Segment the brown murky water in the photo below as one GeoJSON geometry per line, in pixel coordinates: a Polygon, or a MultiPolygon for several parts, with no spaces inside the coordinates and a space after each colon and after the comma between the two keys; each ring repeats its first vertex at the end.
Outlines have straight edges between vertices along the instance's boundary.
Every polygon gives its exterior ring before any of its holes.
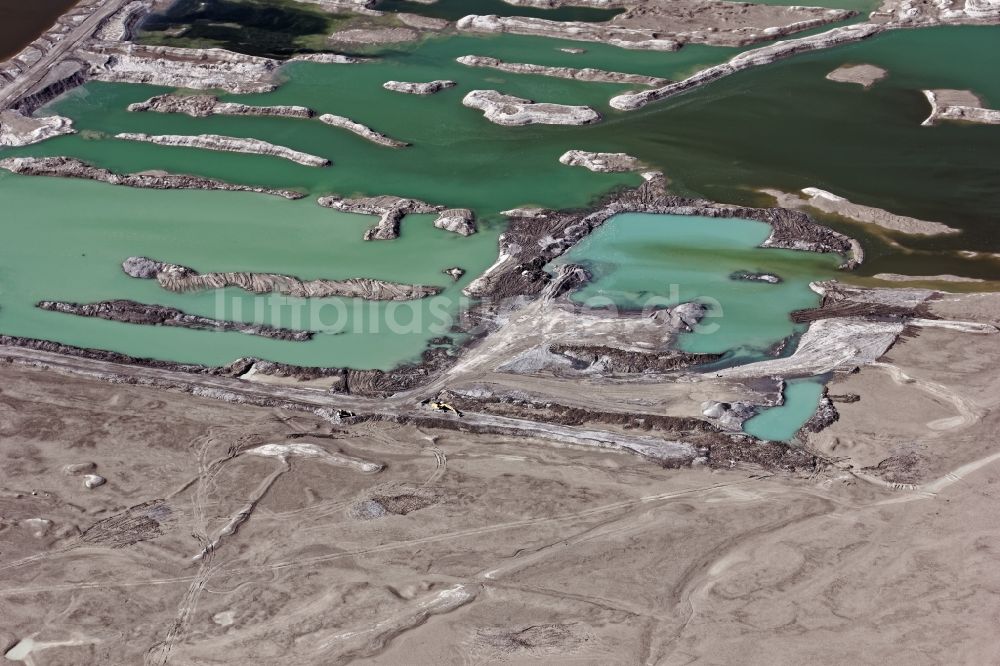
{"type": "Polygon", "coordinates": [[[14,55],[40,35],[65,11],[76,4],[77,0],[0,0],[0,60],[4,60],[14,55]]]}

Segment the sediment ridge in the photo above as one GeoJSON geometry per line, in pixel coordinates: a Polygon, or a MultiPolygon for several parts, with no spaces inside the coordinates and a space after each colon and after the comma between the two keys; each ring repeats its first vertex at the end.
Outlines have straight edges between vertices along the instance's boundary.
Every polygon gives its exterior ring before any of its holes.
{"type": "Polygon", "coordinates": [[[283,105],[275,106],[257,106],[221,101],[215,95],[187,95],[166,94],[153,97],[145,101],[131,104],[127,107],[129,112],[181,113],[193,117],[206,117],[216,115],[289,117],[296,118],[312,118],[316,113],[308,107],[283,105]]]}
{"type": "Polygon", "coordinates": [[[549,348],[550,352],[569,358],[574,364],[574,369],[586,373],[636,374],[663,373],[689,368],[719,360],[724,354],[713,354],[691,353],[679,351],[655,352],[646,352],[622,349],[605,345],[592,345],[556,344],[549,348]]]}
{"type": "Polygon", "coordinates": [[[126,174],[119,174],[70,157],[21,157],[0,159],[0,168],[22,175],[88,179],[115,185],[146,189],[191,189],[248,192],[279,196],[291,200],[302,199],[305,195],[296,191],[230,183],[203,177],[162,172],[150,172],[126,174]]]}
{"type": "Polygon", "coordinates": [[[878,208],[856,204],[842,197],[818,188],[811,187],[800,190],[807,198],[766,188],[761,191],[775,198],[779,206],[791,208],[811,207],[827,213],[835,214],[858,222],[875,225],[889,230],[916,235],[936,235],[961,233],[959,229],[953,228],[939,222],[929,221],[900,215],[878,208]]]}
{"type": "Polygon", "coordinates": [[[872,276],[876,280],[895,282],[940,282],[963,283],[982,283],[987,281],[982,279],[948,274],[926,275],[907,275],[895,273],[878,273],[872,276]]]}
{"type": "Polygon", "coordinates": [[[257,324],[209,318],[185,313],[178,309],[165,306],[144,304],[129,300],[113,300],[85,304],[51,301],[42,301],[37,304],[38,308],[45,310],[85,317],[91,317],[131,324],[175,327],[199,330],[234,332],[286,341],[307,341],[313,338],[312,331],[294,330],[274,327],[266,324],[257,324]]]}
{"type": "Polygon", "coordinates": [[[305,281],[293,276],[269,273],[229,272],[201,274],[191,268],[162,262],[144,257],[130,257],[123,262],[122,267],[127,276],[143,279],[154,279],[165,289],[176,292],[183,292],[236,287],[257,294],[274,293],[303,298],[345,297],[373,300],[402,301],[420,299],[440,293],[442,288],[421,285],[403,284],[367,278],[352,278],[344,280],[315,279],[305,281]]]}
{"type": "Polygon", "coordinates": [[[391,80],[383,84],[384,89],[405,94],[428,95],[434,94],[442,90],[456,86],[456,82],[448,80],[438,80],[427,82],[404,82],[391,80]]]}
{"type": "Polygon", "coordinates": [[[345,129],[374,143],[392,148],[401,148],[409,146],[411,144],[387,136],[349,118],[342,116],[331,114],[322,114],[317,118],[322,122],[329,125],[345,129]]]}
{"type": "Polygon", "coordinates": [[[643,85],[652,86],[663,86],[669,84],[671,80],[651,76],[610,71],[591,68],[578,68],[545,66],[525,63],[510,63],[496,58],[473,55],[466,55],[456,59],[459,63],[472,67],[487,68],[512,73],[537,75],[581,81],[643,85]]]}
{"type": "Polygon", "coordinates": [[[743,70],[764,65],[805,52],[829,48],[870,38],[884,31],[887,27],[871,23],[861,23],[832,29],[816,35],[779,42],[745,52],[731,58],[728,62],[704,69],[681,81],[653,90],[620,95],[610,99],[610,105],[614,108],[625,111],[638,109],[652,102],[668,98],[696,88],[743,70]]]}
{"type": "Polygon", "coordinates": [[[601,121],[601,115],[592,108],[585,106],[574,106],[551,103],[540,103],[527,99],[504,94],[495,90],[472,90],[461,100],[464,106],[483,111],[485,118],[493,123],[506,126],[519,126],[535,124],[564,125],[584,125],[601,121]]]}
{"type": "Polygon", "coordinates": [[[318,198],[318,205],[350,213],[370,215],[378,215],[380,219],[377,225],[367,230],[364,235],[364,241],[398,239],[402,219],[409,213],[436,213],[444,210],[444,206],[436,206],[417,200],[388,195],[358,198],[345,198],[334,195],[318,198]]]}
{"type": "Polygon", "coordinates": [[[347,117],[331,114],[322,114],[317,117],[315,111],[309,107],[289,105],[265,106],[255,106],[237,103],[223,102],[213,95],[187,95],[166,94],[153,97],[145,101],[129,105],[128,110],[134,112],[180,113],[195,117],[207,117],[216,115],[280,117],[303,119],[317,118],[320,122],[347,130],[377,144],[395,148],[405,147],[410,144],[393,139],[347,117]]]}
{"type": "Polygon", "coordinates": [[[322,167],[331,165],[331,160],[257,139],[205,134],[201,135],[151,135],[140,133],[118,133],[115,138],[125,140],[144,142],[167,146],[185,147],[227,152],[232,152],[276,157],[292,161],[309,167],[322,167]]]}
{"type": "Polygon", "coordinates": [[[369,62],[371,58],[351,56],[335,53],[329,53],[321,52],[319,53],[312,53],[295,55],[285,60],[286,63],[295,62],[306,62],[322,64],[357,64],[365,62],[369,62]]]}

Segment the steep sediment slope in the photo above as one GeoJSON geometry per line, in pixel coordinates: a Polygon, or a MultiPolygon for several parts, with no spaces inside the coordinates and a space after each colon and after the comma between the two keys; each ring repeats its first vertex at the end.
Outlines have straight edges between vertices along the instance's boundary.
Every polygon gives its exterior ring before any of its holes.
{"type": "Polygon", "coordinates": [[[236,94],[269,92],[278,86],[273,77],[282,63],[277,60],[241,54],[221,49],[189,49],[173,47],[98,42],[80,54],[89,65],[89,77],[100,81],[135,83],[194,89],[219,89],[236,94]]]}
{"type": "Polygon", "coordinates": [[[150,305],[128,300],[115,300],[84,304],[49,301],[41,301],[36,306],[41,309],[84,317],[91,317],[131,324],[176,327],[188,329],[239,333],[287,341],[306,341],[312,339],[313,332],[273,327],[266,324],[257,324],[215,319],[189,314],[178,309],[159,305],[150,305]]]}
{"type": "Polygon", "coordinates": [[[704,69],[681,81],[652,90],[625,94],[614,97],[610,101],[611,106],[620,110],[634,110],[642,107],[651,102],[670,97],[693,89],[743,70],[764,65],[805,52],[829,48],[839,45],[867,39],[884,31],[885,26],[868,23],[862,23],[832,29],[816,35],[779,42],[742,53],[734,57],[725,63],[704,69]]]}
{"type": "Polygon", "coordinates": [[[76,133],[71,120],[60,116],[51,116],[39,118],[29,117],[16,110],[0,111],[0,147],[20,147],[37,143],[60,135],[76,133]]]}
{"type": "Polygon", "coordinates": [[[455,59],[460,63],[467,66],[492,69],[512,73],[537,75],[583,81],[644,85],[653,86],[662,86],[671,82],[666,79],[645,75],[624,73],[591,68],[578,68],[545,66],[526,63],[513,63],[486,56],[466,55],[455,59]]]}
{"type": "Polygon", "coordinates": [[[166,146],[185,147],[227,152],[232,152],[277,157],[312,167],[323,167],[331,165],[331,160],[257,139],[211,135],[151,135],[140,133],[121,133],[114,136],[119,139],[151,143],[166,146]]]}
{"type": "Polygon", "coordinates": [[[288,199],[300,199],[306,195],[295,191],[229,183],[203,177],[162,172],[150,172],[127,174],[118,174],[71,157],[23,157],[0,159],[0,168],[22,175],[45,176],[88,179],[115,185],[148,189],[193,189],[234,191],[260,193],[278,196],[288,199]]]}

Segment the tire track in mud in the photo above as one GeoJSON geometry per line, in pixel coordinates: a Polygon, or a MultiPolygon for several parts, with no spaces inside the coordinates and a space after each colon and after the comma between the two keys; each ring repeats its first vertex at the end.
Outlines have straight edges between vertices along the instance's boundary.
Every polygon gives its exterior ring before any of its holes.
{"type": "Polygon", "coordinates": [[[166,666],[174,648],[185,636],[199,599],[212,576],[221,570],[221,564],[213,564],[217,543],[209,539],[206,512],[219,475],[224,467],[241,453],[244,443],[232,444],[223,456],[208,461],[208,455],[216,440],[209,433],[198,447],[198,474],[193,481],[178,489],[177,494],[193,486],[192,513],[196,531],[193,535],[204,547],[195,559],[200,565],[179,604],[176,616],[162,641],[149,647],[144,658],[144,666],[166,666]]]}
{"type": "MultiPolygon", "coordinates": [[[[443,612],[448,612],[475,599],[478,590],[494,585],[547,596],[567,598],[626,613],[634,617],[655,621],[655,612],[623,600],[616,601],[584,595],[576,595],[538,587],[504,583],[501,579],[519,569],[531,566],[558,551],[595,540],[608,539],[649,529],[650,524],[663,519],[655,510],[663,503],[684,496],[726,488],[751,481],[741,482],[660,494],[617,503],[574,514],[590,517],[615,510],[625,512],[610,516],[595,525],[588,526],[574,535],[561,537],[551,543],[536,547],[529,552],[521,549],[498,566],[487,568],[470,577],[456,579],[454,586],[437,594],[428,596],[414,608],[403,612],[400,620],[387,619],[368,627],[335,635],[319,646],[321,652],[339,641],[349,645],[354,644],[347,653],[340,654],[332,663],[344,663],[360,656],[371,656],[380,653],[392,639],[409,630],[417,627],[427,619],[428,614],[422,612],[422,607],[439,604],[446,597],[455,594],[463,597],[461,603],[449,605],[443,612]],[[362,636],[375,634],[369,641],[362,641],[362,636]]],[[[544,518],[531,524],[542,524],[544,518]]]]}
{"type": "MultiPolygon", "coordinates": [[[[760,479],[750,478],[745,480],[725,482],[645,496],[616,502],[562,515],[539,518],[532,518],[484,526],[413,539],[408,539],[357,550],[339,552],[307,558],[250,567],[237,567],[219,572],[228,575],[245,575],[312,565],[339,559],[408,548],[421,544],[439,542],[476,536],[501,531],[550,523],[555,523],[593,516],[624,508],[714,491],[719,489],[753,483],[760,479]]],[[[0,596],[8,596],[46,592],[112,587],[131,587],[188,583],[196,579],[194,575],[135,581],[111,581],[0,589],[0,596]]]]}
{"type": "Polygon", "coordinates": [[[447,471],[447,455],[441,449],[436,446],[435,442],[425,449],[429,450],[433,455],[435,459],[435,468],[429,477],[424,482],[421,487],[426,488],[437,484],[447,471]]]}
{"type": "Polygon", "coordinates": [[[821,503],[821,508],[752,530],[726,540],[708,552],[697,562],[689,566],[670,590],[670,597],[676,599],[675,607],[684,607],[686,616],[680,626],[670,631],[670,637],[661,639],[659,646],[652,645],[646,664],[659,664],[676,651],[676,643],[681,639],[686,628],[698,615],[698,603],[705,599],[714,584],[730,566],[748,559],[740,555],[753,543],[766,539],[772,540],[774,534],[790,527],[821,517],[828,516],[839,508],[835,501],[809,495],[821,503]]]}
{"type": "Polygon", "coordinates": [[[144,658],[144,666],[164,666],[169,662],[170,656],[175,646],[183,639],[187,632],[193,615],[197,608],[198,601],[202,593],[206,588],[210,579],[221,569],[221,565],[212,565],[213,554],[211,550],[207,556],[203,558],[198,572],[189,586],[178,607],[178,612],[163,641],[150,647],[144,658]]]}
{"type": "MultiPolygon", "coordinates": [[[[957,416],[931,420],[924,425],[931,431],[928,436],[932,438],[942,437],[948,431],[972,426],[985,416],[988,410],[982,409],[970,400],[959,395],[954,391],[941,384],[912,377],[893,364],[884,362],[875,362],[871,366],[884,370],[897,385],[912,386],[924,392],[938,401],[951,404],[957,412],[957,416]]],[[[886,481],[874,475],[859,471],[853,471],[852,475],[865,482],[893,491],[908,492],[905,496],[892,498],[876,503],[876,505],[892,504],[924,499],[933,499],[940,492],[950,486],[962,481],[964,477],[1000,459],[1000,451],[947,472],[937,479],[921,484],[895,483],[886,481]]]]}
{"type": "Polygon", "coordinates": [[[532,518],[484,526],[413,539],[409,539],[351,551],[346,551],[297,560],[293,560],[255,567],[234,570],[227,573],[244,574],[262,570],[276,570],[293,567],[308,566],[332,560],[412,547],[418,545],[486,534],[505,530],[566,521],[598,515],[620,509],[652,502],[667,500],[710,491],[731,486],[752,483],[755,479],[727,482],[700,487],[651,495],[617,502],[557,516],[538,518],[532,518]]]}
{"type": "Polygon", "coordinates": [[[474,584],[460,583],[427,595],[390,617],[367,624],[360,629],[345,631],[324,639],[314,648],[313,653],[317,655],[323,655],[323,664],[336,665],[349,663],[357,659],[376,656],[381,652],[395,639],[404,633],[419,627],[429,620],[432,616],[450,613],[474,601],[482,590],[482,586],[474,584]],[[328,656],[327,653],[338,644],[346,645],[346,649],[335,656],[328,656]]]}
{"type": "Polygon", "coordinates": [[[934,499],[941,492],[951,486],[963,482],[966,477],[987,466],[1000,460],[1000,452],[996,452],[977,460],[968,463],[946,473],[937,479],[920,485],[902,484],[893,484],[869,475],[857,473],[856,476],[876,485],[881,485],[892,490],[913,491],[909,494],[880,501],[875,505],[880,506],[924,499],[934,499]]]}
{"type": "Polygon", "coordinates": [[[984,414],[984,410],[980,409],[971,401],[959,395],[943,385],[909,376],[896,366],[888,363],[876,362],[871,366],[885,370],[896,384],[913,386],[941,401],[951,404],[959,414],[954,417],[948,417],[928,422],[926,426],[931,430],[937,432],[970,426],[976,423],[984,414]]]}

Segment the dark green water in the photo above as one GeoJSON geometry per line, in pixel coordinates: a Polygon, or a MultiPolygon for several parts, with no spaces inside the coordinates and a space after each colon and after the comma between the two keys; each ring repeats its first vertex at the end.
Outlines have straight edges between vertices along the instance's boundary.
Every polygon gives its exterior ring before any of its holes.
{"type": "MultiPolygon", "coordinates": [[[[920,89],[938,87],[969,88],[980,94],[988,105],[1000,106],[1000,79],[991,63],[1000,62],[1000,27],[960,27],[891,32],[870,41],[808,55],[732,76],[698,91],[651,106],[628,118],[618,118],[593,132],[603,146],[615,141],[620,148],[661,165],[678,189],[721,200],[745,203],[762,202],[752,194],[755,188],[772,186],[791,191],[811,185],[835,192],[858,203],[877,206],[899,213],[943,222],[965,230],[960,236],[919,239],[896,235],[894,239],[916,255],[876,245],[861,273],[921,271],[927,268],[994,279],[1000,276],[996,263],[963,261],[940,255],[942,251],[966,249],[996,252],[1000,247],[995,214],[1000,205],[1000,132],[996,127],[947,124],[931,128],[919,126],[929,109],[920,89]],[[825,74],[843,63],[868,62],[888,69],[889,77],[869,90],[824,80],[825,74]],[[620,131],[618,123],[629,125],[629,132],[620,131]]],[[[849,233],[863,235],[857,225],[837,225],[849,233]]]]}
{"type": "Polygon", "coordinates": [[[76,0],[0,0],[0,62],[14,55],[40,35],[71,7],[76,4],[76,0]]]}
{"type": "MultiPolygon", "coordinates": [[[[995,75],[1000,29],[967,27],[908,31],[742,73],[681,97],[631,113],[612,112],[606,101],[625,87],[509,74],[460,66],[453,58],[470,53],[543,64],[599,67],[679,78],[702,66],[728,59],[734,50],[689,46],[676,53],[638,53],[588,43],[585,55],[568,55],[556,49],[571,42],[512,36],[438,38],[384,52],[377,62],[352,66],[301,64],[286,68],[287,84],[273,93],[238,98],[251,103],[294,103],[348,116],[415,145],[404,150],[386,149],[313,121],[260,118],[194,118],[125,112],[125,105],[163,91],[152,87],[93,83],[59,101],[53,109],[73,118],[81,133],[2,154],[74,155],[116,170],[162,169],[324,193],[398,194],[476,210],[487,222],[481,235],[463,240],[408,220],[398,242],[362,244],[358,239],[369,220],[342,217],[307,200],[295,203],[249,195],[213,193],[151,193],[70,181],[0,177],[0,197],[9,213],[0,219],[7,243],[0,247],[0,331],[169,358],[219,363],[250,354],[291,362],[383,368],[417,356],[433,333],[425,327],[411,334],[345,334],[306,344],[260,341],[234,334],[155,330],[37,312],[31,307],[37,299],[84,300],[124,297],[171,304],[201,314],[213,314],[214,295],[164,295],[155,285],[125,279],[116,265],[127,255],[143,253],[206,270],[232,268],[289,272],[306,277],[343,277],[360,271],[369,276],[448,285],[440,270],[458,264],[474,274],[491,262],[501,224],[496,212],[522,204],[581,207],[614,187],[638,182],[637,176],[599,174],[560,165],[556,159],[567,149],[626,151],[665,171],[678,191],[733,202],[760,202],[753,189],[819,186],[858,202],[963,228],[961,236],[922,240],[899,237],[897,248],[848,224],[838,225],[864,239],[871,255],[864,272],[953,273],[998,278],[997,263],[959,260],[954,249],[1000,251],[995,212],[1000,206],[1000,131],[994,127],[919,127],[928,110],[921,87],[972,88],[993,106],[1000,104],[1000,82],[995,75]],[[472,88],[493,88],[538,100],[592,105],[607,115],[604,123],[586,127],[497,127],[459,103],[472,88]],[[332,169],[312,169],[278,159],[155,146],[105,138],[121,131],[252,136],[332,158],[332,169]],[[891,76],[870,90],[824,80],[825,73],[846,62],[870,62],[888,68],[891,76]],[[381,89],[386,79],[425,80],[452,77],[460,86],[430,97],[402,96],[381,89]]],[[[649,266],[666,260],[658,250],[635,247],[635,261],[649,266]]],[[[724,345],[756,347],[764,341],[736,336],[724,345]]],[[[706,264],[715,260],[712,250],[703,251],[706,264]]],[[[822,265],[816,276],[832,275],[822,265]]]]}
{"type": "Polygon", "coordinates": [[[165,11],[148,17],[143,24],[140,39],[146,43],[185,47],[218,47],[259,56],[285,58],[295,53],[322,50],[327,36],[348,19],[347,15],[330,14],[308,4],[284,0],[178,0],[165,11]]]}
{"type": "MultiPolygon", "coordinates": [[[[179,0],[163,12],[152,15],[143,23],[140,39],[146,43],[186,47],[219,47],[259,56],[282,58],[298,53],[324,50],[327,36],[348,24],[352,17],[349,13],[333,14],[312,5],[291,0],[179,0]]],[[[453,20],[472,13],[541,16],[556,20],[601,21],[613,17],[618,11],[583,8],[562,8],[550,11],[526,7],[518,8],[498,0],[440,0],[435,4],[427,5],[399,0],[385,0],[377,8],[389,12],[408,12],[453,20]]],[[[390,14],[375,23],[392,24],[394,20],[390,14]]]]}

